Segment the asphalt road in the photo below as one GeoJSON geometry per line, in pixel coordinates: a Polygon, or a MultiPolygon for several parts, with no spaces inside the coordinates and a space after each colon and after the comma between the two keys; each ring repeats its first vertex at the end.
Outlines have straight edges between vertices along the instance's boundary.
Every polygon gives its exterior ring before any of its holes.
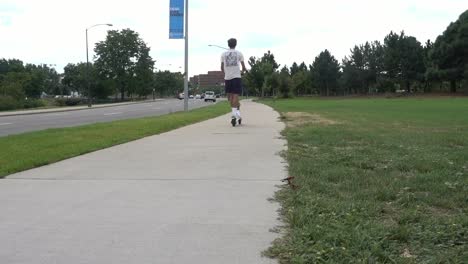
{"type": "MultiPolygon", "coordinates": [[[[176,99],[164,99],[152,102],[115,106],[116,107],[94,108],[75,111],[57,112],[37,114],[12,116],[0,116],[0,137],[10,135],[33,131],[42,130],[50,128],[54,128],[69,127],[104,122],[108,122],[118,120],[155,116],[167,114],[172,112],[183,111],[185,101],[176,99]]],[[[189,109],[199,108],[213,104],[212,102],[205,102],[199,99],[189,99],[189,109]]]]}

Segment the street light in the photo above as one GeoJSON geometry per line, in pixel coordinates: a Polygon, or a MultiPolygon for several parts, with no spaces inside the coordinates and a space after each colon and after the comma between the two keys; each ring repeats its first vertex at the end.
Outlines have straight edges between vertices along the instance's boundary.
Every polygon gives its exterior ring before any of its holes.
{"type": "Polygon", "coordinates": [[[109,26],[114,26],[111,24],[96,24],[92,26],[87,28],[86,29],[86,59],[87,63],[86,68],[86,75],[88,90],[88,107],[91,107],[92,105],[91,101],[92,101],[90,84],[89,77],[89,70],[88,51],[88,30],[94,27],[99,26],[104,26],[102,25],[109,26]]]}
{"type": "Polygon", "coordinates": [[[207,46],[220,48],[225,50],[229,50],[229,49],[224,47],[212,44],[210,44],[207,46]]]}

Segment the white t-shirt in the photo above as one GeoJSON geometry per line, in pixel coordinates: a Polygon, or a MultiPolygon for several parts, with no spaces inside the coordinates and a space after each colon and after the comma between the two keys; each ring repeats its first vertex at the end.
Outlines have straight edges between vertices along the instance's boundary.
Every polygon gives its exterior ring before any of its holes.
{"type": "Polygon", "coordinates": [[[224,64],[225,80],[230,80],[236,78],[241,78],[240,63],[244,61],[244,58],[242,53],[241,52],[234,49],[230,49],[222,54],[221,58],[221,62],[225,63],[224,64]]]}

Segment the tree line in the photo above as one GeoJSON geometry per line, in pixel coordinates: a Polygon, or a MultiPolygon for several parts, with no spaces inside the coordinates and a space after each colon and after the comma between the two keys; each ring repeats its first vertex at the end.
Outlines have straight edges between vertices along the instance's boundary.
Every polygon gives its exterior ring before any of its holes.
{"type": "Polygon", "coordinates": [[[125,100],[136,97],[141,98],[153,94],[160,96],[175,96],[183,86],[183,76],[180,72],[159,71],[154,68],[155,61],[149,56],[150,49],[137,33],[129,29],[120,30],[109,30],[105,40],[97,43],[94,49],[95,53],[95,63],[70,63],[64,67],[64,74],[58,74],[56,70],[44,64],[39,65],[25,64],[21,61],[16,59],[0,59],[0,110],[41,106],[42,102],[39,98],[49,95],[77,95],[78,98],[68,99],[72,105],[90,96],[96,100],[107,100],[113,96],[119,100],[125,100]]]}
{"type": "Polygon", "coordinates": [[[250,57],[248,62],[251,69],[243,78],[250,94],[255,94],[261,96],[280,96],[284,97],[306,95],[320,95],[324,96],[362,94],[374,94],[392,92],[423,92],[448,91],[454,93],[463,88],[468,92],[468,31],[468,10],[460,15],[458,20],[450,24],[444,32],[436,39],[434,43],[429,40],[422,45],[415,37],[406,35],[403,31],[399,33],[391,32],[385,37],[383,43],[379,41],[374,41],[354,46],[340,64],[328,50],[322,51],[314,60],[312,64],[307,65],[303,62],[299,64],[295,62],[290,67],[286,66],[281,67],[276,61],[273,54],[269,51],[260,58],[250,57]]]}
{"type": "MultiPolygon", "coordinates": [[[[250,95],[290,97],[288,96],[317,95],[326,96],[360,94],[371,94],[391,92],[421,92],[444,91],[456,92],[467,86],[468,74],[468,11],[464,11],[433,43],[429,40],[422,45],[415,37],[400,33],[390,32],[382,41],[373,41],[354,46],[340,63],[328,50],[322,51],[310,65],[294,63],[289,67],[278,64],[273,54],[269,51],[259,58],[249,57],[250,71],[242,77],[250,95]]],[[[174,96],[183,88],[183,74],[164,71],[158,71],[154,68],[155,60],[149,55],[150,49],[137,33],[129,29],[109,30],[105,40],[96,44],[94,48],[95,54],[94,63],[71,63],[66,66],[63,74],[58,74],[55,69],[45,64],[38,65],[26,64],[16,59],[0,59],[0,110],[41,106],[41,100],[36,100],[46,95],[79,95],[83,98],[106,99],[112,96],[117,100],[139,97],[145,97],[154,93],[159,96],[174,96]]]]}

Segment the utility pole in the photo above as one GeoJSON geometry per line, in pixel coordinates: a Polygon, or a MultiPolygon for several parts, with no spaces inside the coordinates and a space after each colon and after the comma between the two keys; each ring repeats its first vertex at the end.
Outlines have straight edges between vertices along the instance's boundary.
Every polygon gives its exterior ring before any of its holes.
{"type": "Polygon", "coordinates": [[[185,66],[184,93],[184,110],[188,112],[188,101],[189,97],[188,84],[188,35],[188,0],[185,0],[185,66]]]}

